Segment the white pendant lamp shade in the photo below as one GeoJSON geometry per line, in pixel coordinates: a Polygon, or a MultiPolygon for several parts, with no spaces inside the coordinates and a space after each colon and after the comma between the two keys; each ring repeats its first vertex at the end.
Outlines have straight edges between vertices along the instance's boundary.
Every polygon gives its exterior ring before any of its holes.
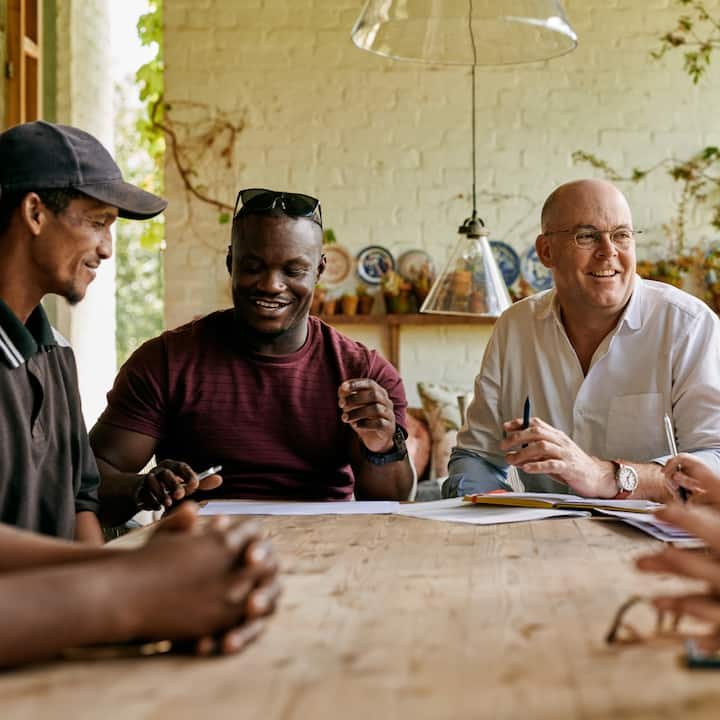
{"type": "Polygon", "coordinates": [[[558,0],[369,0],[352,30],[352,41],[360,48],[391,58],[451,65],[504,65],[544,60],[570,52],[577,46],[577,36],[570,25],[558,0]]]}

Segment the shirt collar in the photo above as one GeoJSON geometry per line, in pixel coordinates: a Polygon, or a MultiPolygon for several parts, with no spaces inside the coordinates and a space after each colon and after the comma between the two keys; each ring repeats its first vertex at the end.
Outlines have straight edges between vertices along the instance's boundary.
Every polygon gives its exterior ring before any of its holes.
{"type": "Polygon", "coordinates": [[[33,311],[24,326],[8,306],[0,298],[0,358],[12,368],[17,368],[41,350],[57,344],[51,327],[43,308],[39,304],[33,311]]]}
{"type": "MultiPolygon", "coordinates": [[[[633,290],[632,294],[615,328],[619,329],[624,324],[631,330],[638,330],[642,325],[643,295],[644,291],[643,282],[639,275],[635,275],[633,290]]],[[[536,308],[536,317],[541,321],[553,315],[557,322],[561,322],[560,311],[556,290],[552,288],[544,293],[538,300],[536,308]]]]}

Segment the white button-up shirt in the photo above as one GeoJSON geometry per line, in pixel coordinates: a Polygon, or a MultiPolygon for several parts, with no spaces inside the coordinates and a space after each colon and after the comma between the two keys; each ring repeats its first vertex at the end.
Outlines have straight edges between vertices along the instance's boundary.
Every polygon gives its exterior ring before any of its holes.
{"type": "MultiPolygon", "coordinates": [[[[585,376],[561,320],[555,290],[537,294],[512,306],[499,318],[485,353],[480,374],[476,377],[473,403],[468,408],[466,425],[460,432],[450,463],[451,487],[458,494],[482,492],[503,486],[508,467],[499,446],[505,421],[522,416],[526,398],[530,399],[531,413],[564,432],[587,453],[605,460],[623,459],[636,462],[665,461],[669,452],[662,418],[666,412],[673,421],[679,451],[693,452],[720,473],[720,320],[702,301],[669,285],[635,278],[634,292],[615,329],[599,344],[585,376]]],[[[519,474],[527,490],[563,492],[567,487],[543,475],[519,474]]]]}

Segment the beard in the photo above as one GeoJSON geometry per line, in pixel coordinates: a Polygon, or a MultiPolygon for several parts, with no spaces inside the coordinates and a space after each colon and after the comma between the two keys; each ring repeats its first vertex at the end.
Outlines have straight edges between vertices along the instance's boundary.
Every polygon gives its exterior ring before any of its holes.
{"type": "Polygon", "coordinates": [[[81,289],[72,283],[69,283],[62,291],[57,294],[61,295],[71,306],[77,305],[86,296],[87,287],[81,289]]]}

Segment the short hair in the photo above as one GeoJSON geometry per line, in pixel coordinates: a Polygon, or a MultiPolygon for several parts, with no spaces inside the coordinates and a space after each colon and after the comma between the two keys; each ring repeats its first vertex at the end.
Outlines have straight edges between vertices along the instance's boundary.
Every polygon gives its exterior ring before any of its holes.
{"type": "Polygon", "coordinates": [[[43,203],[53,214],[58,215],[64,211],[74,199],[87,196],[80,191],[70,188],[56,189],[42,189],[5,192],[0,195],[0,234],[5,233],[9,227],[12,216],[26,195],[31,192],[35,192],[40,198],[43,203]]]}
{"type": "Polygon", "coordinates": [[[257,211],[238,211],[232,222],[231,239],[240,238],[240,229],[243,218],[256,216],[260,217],[283,218],[293,220],[307,220],[313,223],[318,229],[322,243],[322,226],[315,216],[297,216],[289,214],[283,211],[282,208],[275,207],[267,210],[257,211]]]}

